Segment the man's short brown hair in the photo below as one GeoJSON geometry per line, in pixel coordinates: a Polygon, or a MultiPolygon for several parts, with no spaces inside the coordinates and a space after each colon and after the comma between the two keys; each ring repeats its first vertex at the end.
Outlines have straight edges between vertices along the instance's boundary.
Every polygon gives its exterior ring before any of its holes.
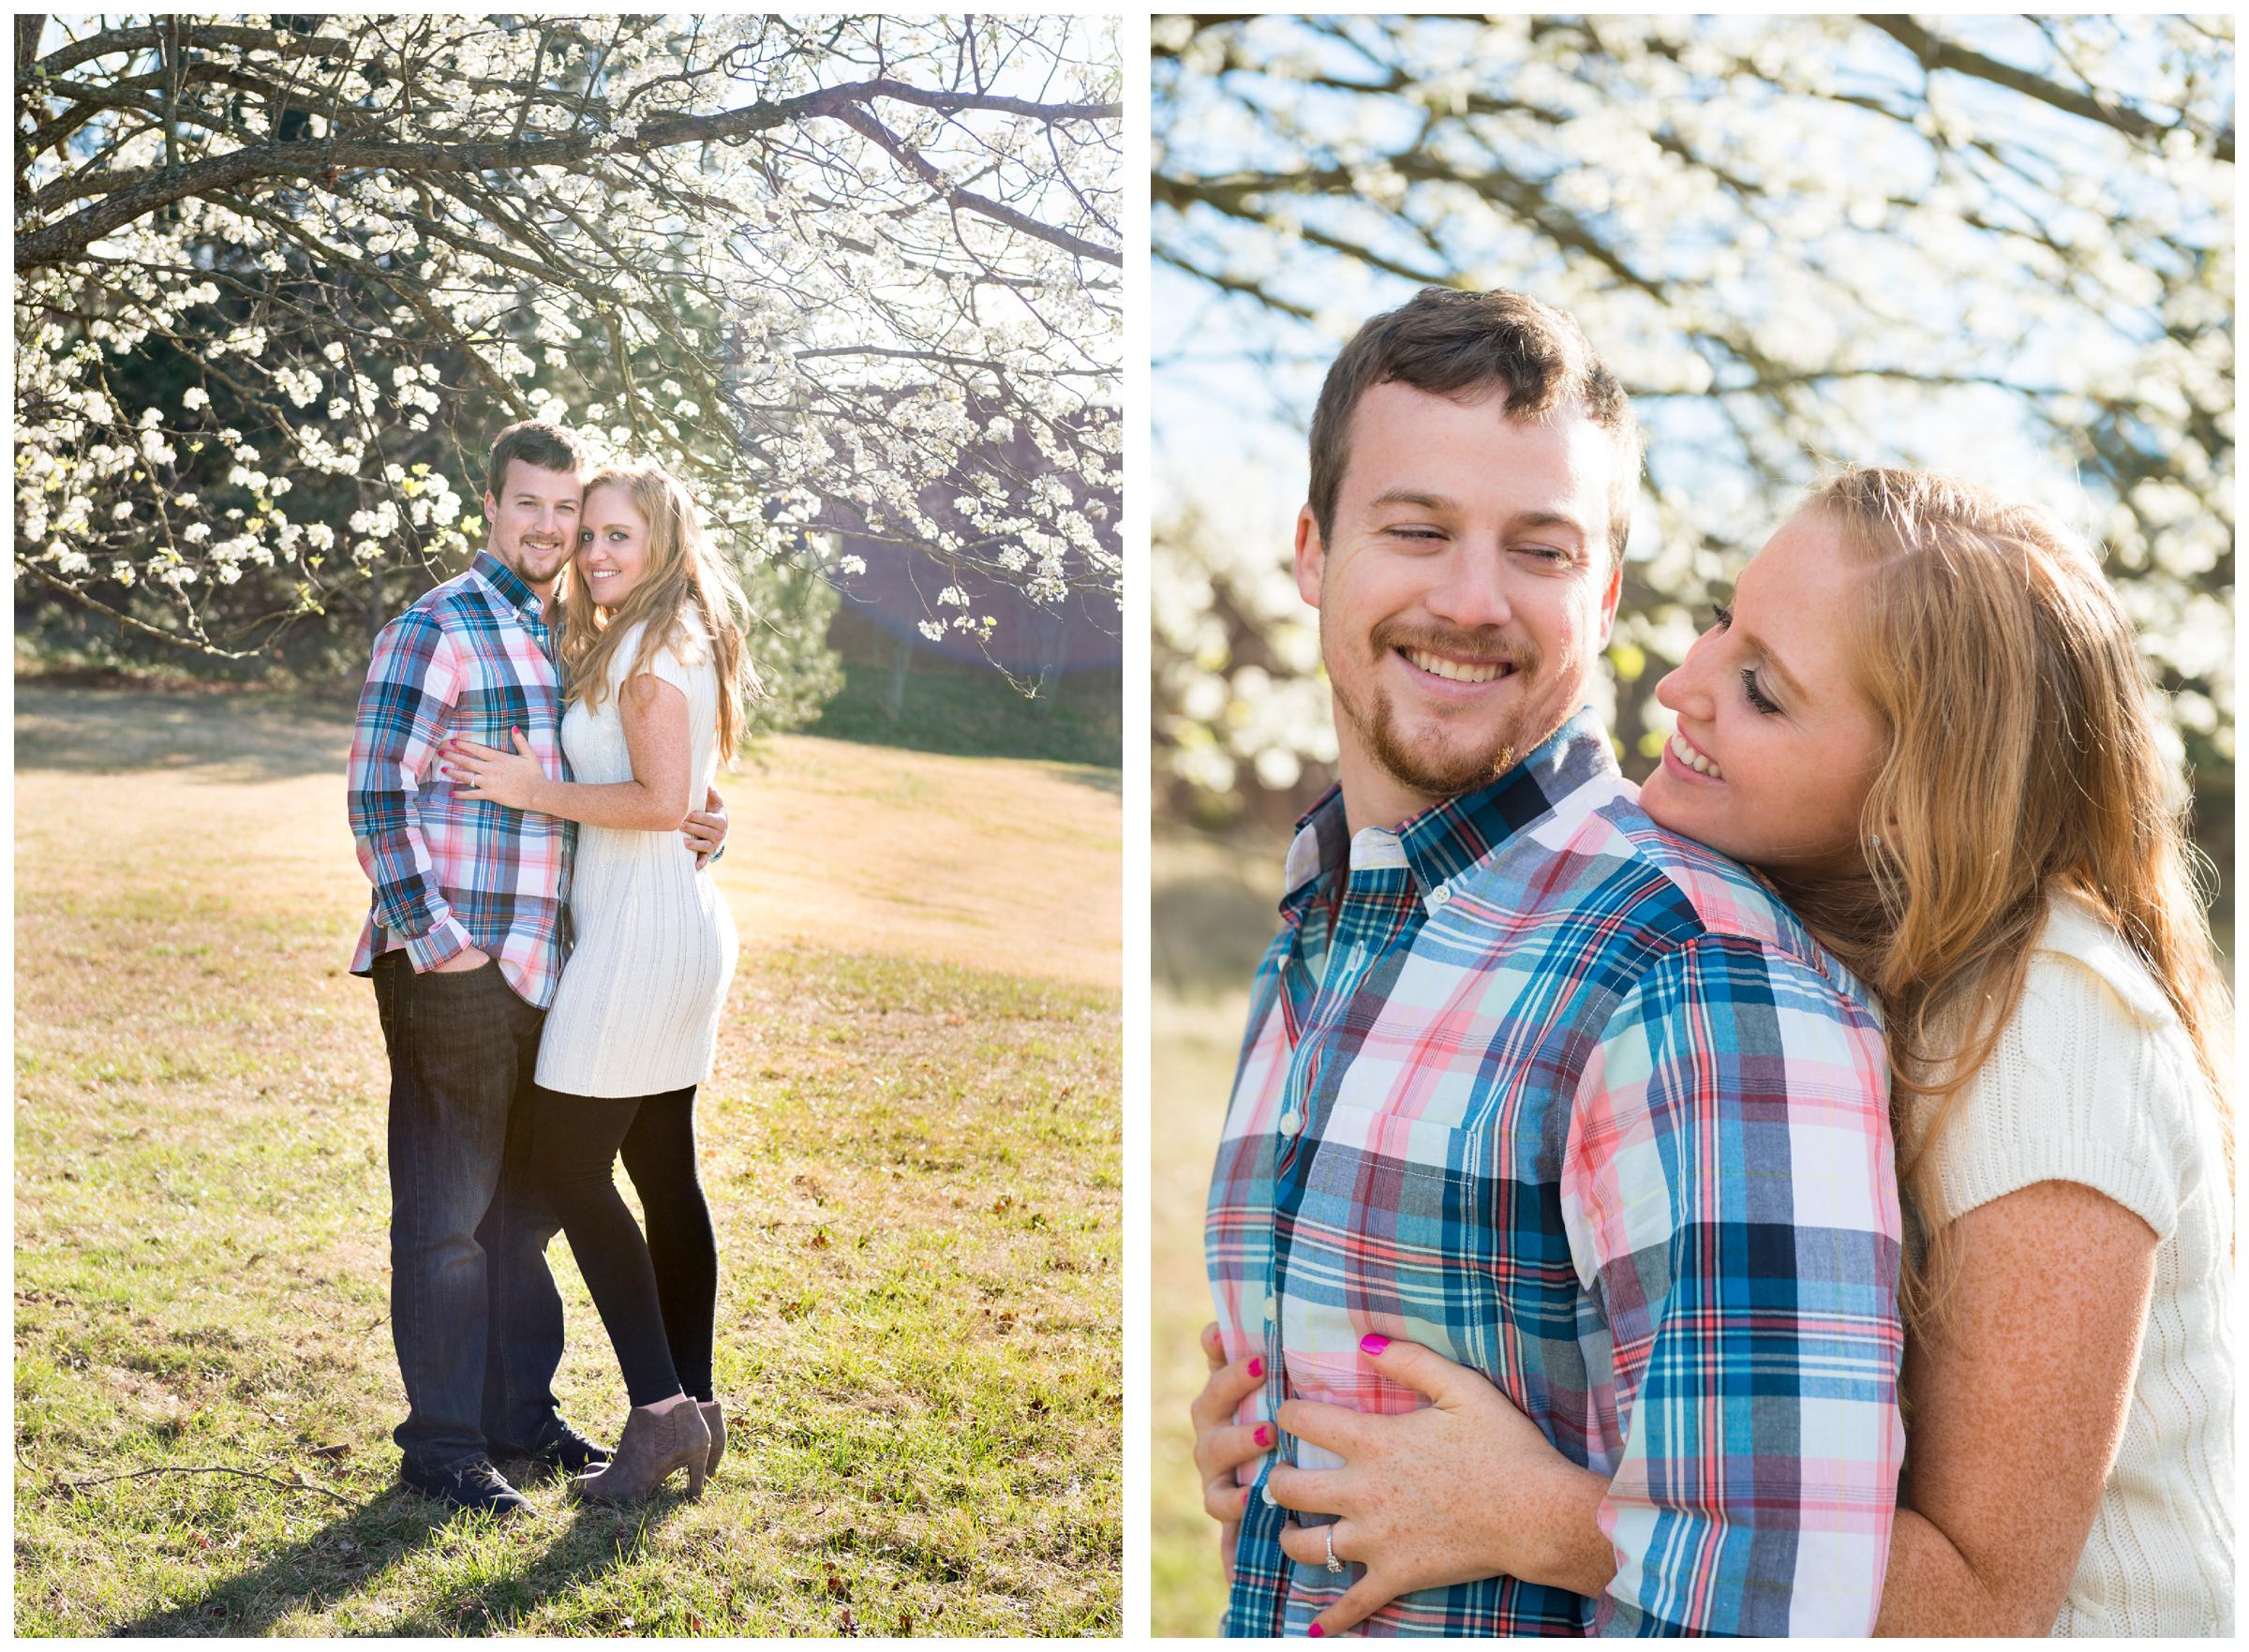
{"type": "Polygon", "coordinates": [[[499,499],[512,460],[520,459],[536,468],[558,472],[584,471],[590,458],[579,439],[564,426],[547,421],[527,420],[512,424],[498,434],[488,460],[486,493],[499,499]]]}
{"type": "Polygon", "coordinates": [[[1467,403],[1504,388],[1508,420],[1537,420],[1573,409],[1611,435],[1618,460],[1611,487],[1609,538],[1612,555],[1620,561],[1629,534],[1641,462],[1641,435],[1627,396],[1569,314],[1525,295],[1501,290],[1481,292],[1426,287],[1402,306],[1368,320],[1330,365],[1311,426],[1309,503],[1324,543],[1332,538],[1334,514],[1348,457],[1348,430],[1357,404],[1369,388],[1393,380],[1428,394],[1467,403]]]}

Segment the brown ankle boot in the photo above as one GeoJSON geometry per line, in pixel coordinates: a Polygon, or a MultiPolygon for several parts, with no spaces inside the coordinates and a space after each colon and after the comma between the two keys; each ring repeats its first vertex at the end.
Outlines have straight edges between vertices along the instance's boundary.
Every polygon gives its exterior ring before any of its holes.
{"type": "Polygon", "coordinates": [[[709,1434],[711,1442],[707,1472],[714,1476],[725,1452],[726,1441],[724,1420],[721,1402],[714,1400],[697,1402],[702,1418],[709,1434]]]}
{"type": "Polygon", "coordinates": [[[640,1501],[651,1496],[676,1468],[688,1471],[690,1496],[700,1496],[707,1472],[712,1441],[696,1403],[689,1399],[659,1414],[651,1407],[635,1407],[630,1412],[621,1439],[609,1465],[597,1472],[572,1479],[571,1489],[584,1498],[609,1502],[640,1501]]]}

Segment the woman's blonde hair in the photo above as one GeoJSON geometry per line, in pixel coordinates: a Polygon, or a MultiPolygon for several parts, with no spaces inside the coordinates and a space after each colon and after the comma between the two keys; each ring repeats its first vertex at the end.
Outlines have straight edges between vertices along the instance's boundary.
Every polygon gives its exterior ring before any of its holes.
{"type": "Polygon", "coordinates": [[[573,558],[566,588],[559,646],[566,705],[582,699],[592,708],[606,699],[611,662],[624,635],[635,622],[647,621],[627,677],[647,672],[685,613],[692,610],[707,632],[720,683],[716,744],[722,758],[730,760],[740,738],[745,709],[763,691],[742,638],[749,606],[739,580],[711,543],[687,488],[653,461],[602,466],[586,478],[585,499],[603,487],[622,489],[648,525],[648,566],[642,577],[614,612],[603,615],[576,579],[573,558]]]}
{"type": "MultiPolygon", "coordinates": [[[[1947,1124],[1959,1092],[1991,1053],[2020,1002],[2029,960],[2053,898],[2066,891],[2083,897],[2146,963],[2187,1031],[2225,1133],[2227,1174],[2232,1168],[2227,993],[2204,916],[2187,828],[2190,796],[2160,741],[2132,626],[2088,550],[2040,511],[2006,504],[1970,484],[1926,472],[1866,468],[1846,472],[1814,493],[1806,507],[1839,526],[1847,553],[1870,564],[1855,658],[1857,679],[1885,720],[1889,738],[1860,818],[1866,874],[1780,888],[1810,924],[1876,991],[1885,1006],[1901,1186],[1912,1207],[1936,1209],[1932,1143],[1947,1124]]],[[[1916,1332],[1937,1327],[1956,1261],[1944,1233],[1931,1229],[1920,1256],[1908,1256],[1900,1296],[1916,1332]]]]}

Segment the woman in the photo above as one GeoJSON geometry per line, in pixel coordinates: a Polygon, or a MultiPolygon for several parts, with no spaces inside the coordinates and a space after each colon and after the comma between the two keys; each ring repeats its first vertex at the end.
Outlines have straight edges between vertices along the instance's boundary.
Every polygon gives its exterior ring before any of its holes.
{"type": "MultiPolygon", "coordinates": [[[[1910,1335],[1902,1382],[1910,1444],[1881,1599],[1877,1633],[2214,1634],[2232,1631],[2230,1241],[2231,1151],[2223,1038],[2227,1005],[2189,871],[2179,788],[2150,716],[2129,622],[2089,556],[2044,517],[1944,477],[1863,469],[1822,488],[1743,572],[1734,603],[1657,692],[1678,726],[1640,800],[1656,822],[1758,868],[1884,1002],[1908,1248],[1900,1292],[1910,1335]],[[1839,670],[1789,672],[1825,654],[1839,670]]],[[[1305,1565],[1335,1555],[1364,1570],[1309,1632],[1341,1633],[1404,1591],[1501,1574],[1597,1595],[1615,1570],[1600,1520],[1607,1481],[1565,1460],[1484,1377],[1369,1326],[1362,1356],[1467,1427],[1383,1428],[1331,1474],[1274,1470],[1276,1501],[1341,1519],[1284,1531],[1283,1549],[1305,1565]]],[[[1231,1417],[1260,1379],[1212,1355],[1214,1374],[1195,1408],[1209,1511],[1224,1523],[1240,1510],[1232,1474],[1272,1445],[1231,1417]]],[[[1325,1444],[1333,1408],[1289,1401],[1280,1425],[1325,1444]]]]}
{"type": "Polygon", "coordinates": [[[712,1225],[696,1173],[693,1113],[696,1087],[707,1076],[737,942],[727,905],[676,834],[689,798],[702,796],[721,753],[732,754],[755,676],[743,652],[741,588],[712,547],[685,488],[659,466],[603,468],[588,480],[560,645],[566,707],[560,734],[574,782],[546,780],[517,736],[515,756],[461,740],[448,749],[454,773],[473,782],[462,795],[581,822],[569,904],[574,939],[541,1041],[531,1153],[619,1360],[633,1406],[612,1463],[571,1482],[580,1495],[607,1501],[640,1500],[680,1467],[696,1496],[724,1451],[723,1416],[712,1390],[712,1332],[718,1271],[712,1225]],[[648,1216],[645,1241],[612,1181],[619,1150],[648,1216]]]}

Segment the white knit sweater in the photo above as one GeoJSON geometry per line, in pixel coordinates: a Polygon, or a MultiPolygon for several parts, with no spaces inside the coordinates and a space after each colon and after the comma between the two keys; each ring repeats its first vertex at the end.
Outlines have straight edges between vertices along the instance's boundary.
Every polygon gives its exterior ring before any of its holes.
{"type": "Polygon", "coordinates": [[[2159,1239],[2152,1300],[2122,1445],[2053,1634],[2073,1636],[2227,1635],[2233,1633],[2233,1341],[2229,1315],[2232,1195],[2226,1176],[2220,1127],[2188,1039],[2155,979],[2127,945],[2080,901],[2056,901],[2028,971],[2024,1001],[1986,1064],[1970,1083],[1935,1147],[1940,1209],[1918,1213],[1933,1227],[2038,1181],[2065,1180],[2093,1187],[2145,1219],[2159,1239]]]}

